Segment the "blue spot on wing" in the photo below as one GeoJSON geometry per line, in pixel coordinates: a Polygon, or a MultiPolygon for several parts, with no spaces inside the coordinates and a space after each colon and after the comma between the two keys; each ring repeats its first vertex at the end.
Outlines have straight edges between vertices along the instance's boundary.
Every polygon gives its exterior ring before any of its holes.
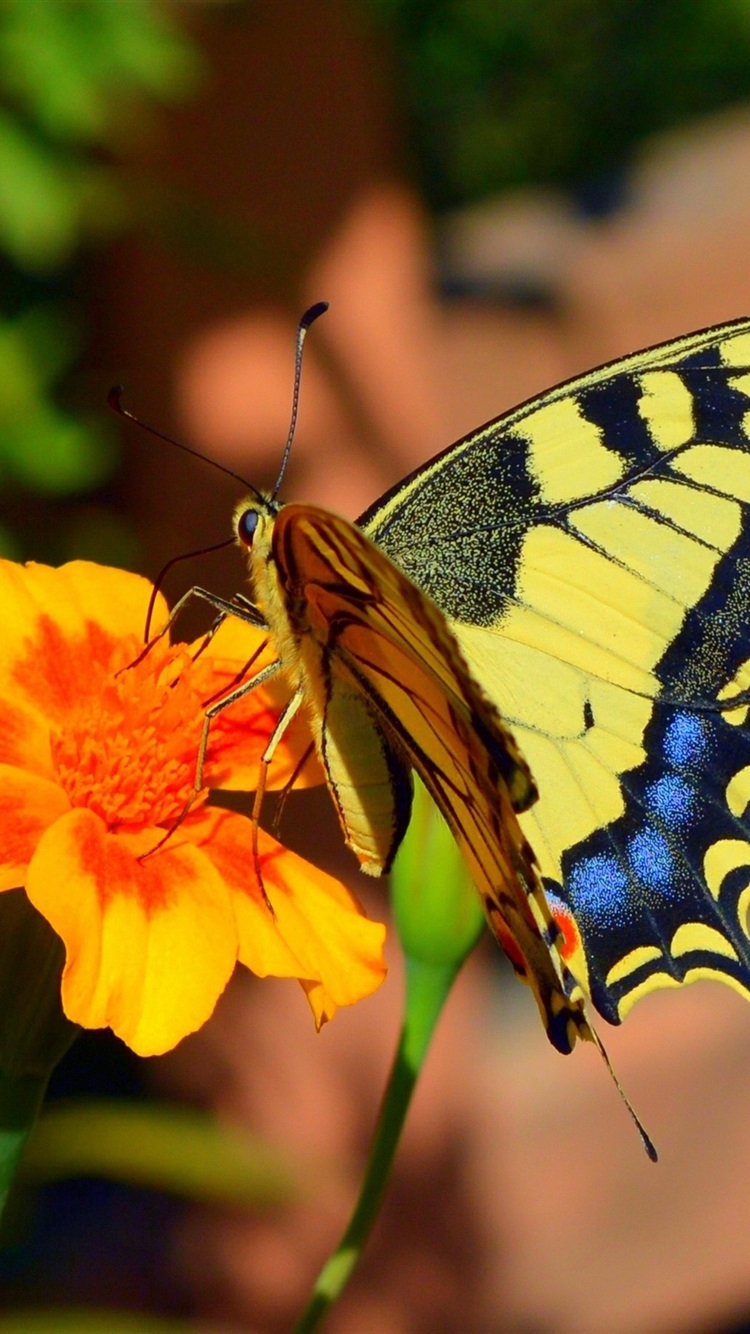
{"type": "Polygon", "coordinates": [[[630,838],[627,845],[627,855],[634,874],[640,882],[652,891],[660,891],[670,896],[673,889],[675,874],[674,862],[667,840],[659,830],[647,824],[630,838]]]}
{"type": "Polygon", "coordinates": [[[695,789],[676,774],[668,772],[646,786],[645,791],[645,801],[647,806],[663,824],[676,830],[689,829],[698,812],[699,802],[695,789]]]}
{"type": "Polygon", "coordinates": [[[628,914],[629,881],[626,872],[616,857],[603,854],[580,858],[572,868],[567,883],[568,898],[576,916],[595,918],[605,928],[610,924],[614,925],[628,914]]]}
{"type": "Polygon", "coordinates": [[[708,741],[706,733],[706,725],[703,719],[687,712],[681,711],[674,714],[666,729],[663,742],[663,752],[665,761],[677,768],[689,768],[698,767],[705,758],[708,741]]]}

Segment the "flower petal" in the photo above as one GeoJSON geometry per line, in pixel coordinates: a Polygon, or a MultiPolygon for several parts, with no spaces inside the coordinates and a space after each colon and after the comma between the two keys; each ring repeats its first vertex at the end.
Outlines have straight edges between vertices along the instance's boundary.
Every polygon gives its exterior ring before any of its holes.
{"type": "Polygon", "coordinates": [[[259,977],[271,976],[299,978],[304,970],[302,963],[280,932],[261,891],[253,865],[252,840],[252,827],[248,818],[211,807],[190,821],[191,834],[201,845],[214,864],[232,893],[234,910],[238,921],[241,961],[259,977]]]}
{"type": "Polygon", "coordinates": [[[48,720],[38,711],[29,707],[17,691],[0,698],[0,764],[19,766],[48,779],[52,773],[50,749],[50,726],[48,720]]]}
{"type": "Polygon", "coordinates": [[[342,903],[342,886],[330,876],[278,844],[272,857],[267,855],[273,840],[266,836],[261,838],[261,854],[264,883],[276,915],[280,931],[306,965],[304,976],[311,980],[319,976],[321,986],[306,989],[318,1028],[333,1016],[338,1006],[352,1004],[377,990],[388,972],[383,955],[386,930],[384,924],[369,920],[354,896],[343,891],[347,901],[342,903]]]}
{"type": "MultiPolygon", "coordinates": [[[[142,638],[145,627],[145,618],[152,587],[148,580],[131,572],[86,561],[73,561],[56,568],[30,562],[21,568],[3,560],[0,564],[25,577],[19,580],[25,585],[25,592],[67,636],[77,637],[88,624],[93,623],[112,640],[135,633],[142,638]]],[[[154,626],[158,628],[167,620],[168,612],[164,599],[157,594],[153,618],[154,626]]],[[[4,605],[4,589],[0,594],[0,605],[4,605]]]]}
{"type": "Polygon", "coordinates": [[[253,871],[251,826],[245,818],[211,810],[205,814],[215,821],[211,838],[205,847],[233,894],[239,932],[239,960],[259,975],[297,976],[303,983],[318,1027],[333,1015],[338,1006],[352,1004],[375,991],[386,975],[383,953],[385,926],[369,920],[353,895],[335,879],[282,846],[263,830],[259,830],[259,851],[265,890],[274,911],[273,931],[269,930],[270,917],[253,871]]]}
{"type": "MultiPolygon", "coordinates": [[[[225,618],[205,649],[205,656],[228,662],[234,662],[238,671],[252,658],[254,658],[254,670],[258,670],[273,661],[277,656],[272,646],[268,631],[252,624],[238,616],[231,615],[225,618]]],[[[195,648],[200,641],[196,641],[195,648]]]]}
{"type": "Polygon", "coordinates": [[[161,1054],[206,1022],[231,974],[237,955],[237,933],[229,896],[215,868],[201,850],[175,835],[165,848],[143,861],[137,860],[152,848],[163,831],[147,830],[137,835],[109,834],[100,819],[90,811],[78,808],[57,821],[43,836],[29,868],[26,884],[28,896],[62,938],[67,950],[61,997],[69,1019],[87,1027],[110,1026],[137,1054],[161,1054]]]}
{"type": "MultiPolygon", "coordinates": [[[[73,562],[58,569],[34,564],[22,566],[0,559],[0,607],[3,625],[3,654],[0,663],[0,695],[6,711],[17,704],[40,723],[63,721],[69,709],[77,704],[92,678],[91,665],[108,666],[114,647],[125,637],[142,637],[150,592],[148,581],[134,574],[85,562],[73,562]]],[[[158,599],[157,616],[166,616],[164,600],[158,599]]],[[[18,750],[2,754],[3,759],[17,759],[18,750]]],[[[8,724],[0,718],[0,737],[8,724]]]]}
{"type": "Polygon", "coordinates": [[[41,835],[52,824],[70,809],[70,804],[65,794],[57,784],[9,765],[0,764],[0,828],[2,835],[0,842],[0,891],[24,885],[28,866],[41,835]]]}

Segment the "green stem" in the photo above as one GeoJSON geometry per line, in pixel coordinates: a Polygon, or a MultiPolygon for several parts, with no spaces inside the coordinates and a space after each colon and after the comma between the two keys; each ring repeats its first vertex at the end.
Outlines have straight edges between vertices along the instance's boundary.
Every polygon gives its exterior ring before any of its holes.
{"type": "Polygon", "coordinates": [[[414,1089],[439,1017],[458,970],[458,964],[437,966],[406,957],[406,992],[404,1020],[394,1062],[384,1095],[377,1127],[357,1204],[338,1245],[319,1274],[310,1302],[295,1328],[295,1334],[307,1334],[316,1329],[329,1308],[339,1297],[358,1262],[380,1208],[414,1089]]]}

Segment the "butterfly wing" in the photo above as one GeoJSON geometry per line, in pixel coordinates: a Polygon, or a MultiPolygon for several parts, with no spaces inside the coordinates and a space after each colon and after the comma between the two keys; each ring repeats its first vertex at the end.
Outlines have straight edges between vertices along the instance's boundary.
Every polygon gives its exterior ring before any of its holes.
{"type": "Polygon", "coordinates": [[[519,973],[532,987],[551,1041],[562,1051],[570,1051],[577,1036],[591,1038],[580,991],[557,951],[558,928],[548,908],[534,860],[515,813],[536,797],[528,771],[507,728],[476,686],[442,615],[408,579],[350,523],[313,507],[290,504],[276,517],[273,533],[274,564],[291,627],[299,648],[306,693],[321,724],[319,747],[348,841],[357,849],[368,800],[368,787],[352,782],[348,710],[352,700],[358,701],[357,724],[360,736],[368,718],[374,735],[363,743],[367,754],[388,753],[396,764],[416,769],[451,827],[482,896],[490,925],[519,973]]]}
{"type": "Polygon", "coordinates": [[[532,400],[447,449],[376,503],[359,521],[368,535],[444,610],[475,676],[513,729],[539,787],[539,803],[520,817],[559,917],[570,917],[571,963],[605,1017],[616,1023],[638,997],[656,988],[711,975],[750,995],[750,948],[747,919],[750,902],[750,732],[747,727],[750,648],[750,320],[708,330],[612,363],[532,400]]]}

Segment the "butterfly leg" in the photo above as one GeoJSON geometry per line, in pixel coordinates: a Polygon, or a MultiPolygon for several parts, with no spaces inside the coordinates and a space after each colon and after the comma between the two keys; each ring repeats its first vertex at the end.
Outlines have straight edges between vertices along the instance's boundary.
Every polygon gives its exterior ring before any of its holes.
{"type": "Polygon", "coordinates": [[[148,641],[136,662],[140,662],[153,644],[158,643],[171,628],[185,608],[192,602],[205,602],[216,611],[218,615],[207,632],[203,647],[209,644],[228,616],[236,616],[248,624],[266,631],[266,624],[257,607],[241,594],[237,594],[232,598],[222,598],[207,588],[201,588],[196,584],[177,600],[163,625],[148,641]]]}
{"type": "Polygon", "coordinates": [[[196,585],[187,590],[174,605],[165,623],[153,638],[159,640],[173,624],[185,607],[194,599],[207,603],[219,613],[218,623],[220,624],[229,616],[235,616],[245,622],[250,623],[260,628],[266,628],[265,622],[261,614],[251,601],[239,594],[230,599],[224,598],[200,586],[196,585]]]}
{"type": "MultiPolygon", "coordinates": [[[[278,673],[281,668],[281,662],[276,660],[262,668],[251,680],[242,681],[227,694],[209,704],[205,711],[203,728],[198,750],[195,779],[195,796],[199,793],[203,786],[203,775],[211,721],[226,709],[278,673]]],[[[272,736],[260,761],[261,765],[269,763],[279,739],[277,733],[283,720],[290,721],[297,709],[286,719],[290,705],[287,705],[276,725],[272,736]],[[266,755],[273,741],[273,750],[266,761],[266,755]]]]}
{"type": "Polygon", "coordinates": [[[288,797],[293,788],[295,783],[309,760],[315,752],[315,745],[311,742],[297,762],[289,778],[279,793],[279,798],[272,822],[272,833],[278,838],[281,821],[288,797]]]}
{"type": "Polygon", "coordinates": [[[185,607],[193,600],[199,600],[207,603],[217,611],[217,616],[205,635],[197,656],[204,652],[220,627],[229,616],[234,616],[243,621],[262,629],[266,628],[265,622],[257,608],[250,601],[239,594],[232,599],[225,599],[199,586],[192,586],[175,604],[161,628],[152,636],[148,638],[148,628],[150,624],[152,608],[149,607],[146,625],[146,640],[144,647],[134,660],[121,670],[127,670],[143,661],[154,645],[159,642],[172,627],[185,607]]]}
{"type": "Polygon", "coordinates": [[[266,776],[276,748],[290,722],[296,714],[303,700],[302,690],[298,690],[288,703],[278,720],[261,759],[258,780],[251,817],[253,830],[253,861],[258,880],[266,905],[274,916],[273,909],[267,895],[263,881],[259,850],[259,823],[266,786],[266,776]]]}
{"type": "MultiPolygon", "coordinates": [[[[297,690],[285,707],[276,724],[261,757],[257,785],[251,814],[253,863],[259,886],[266,906],[273,916],[273,909],[264,886],[261,867],[258,836],[260,816],[266,789],[266,776],[276,748],[303,701],[303,691],[297,690]]],[[[180,818],[180,824],[203,786],[203,774],[211,722],[222,712],[249,692],[269,679],[280,670],[282,664],[277,660],[267,665],[249,681],[245,681],[206,709],[196,768],[195,791],[180,818]]],[[[167,838],[174,831],[170,830],[167,838]]]]}

